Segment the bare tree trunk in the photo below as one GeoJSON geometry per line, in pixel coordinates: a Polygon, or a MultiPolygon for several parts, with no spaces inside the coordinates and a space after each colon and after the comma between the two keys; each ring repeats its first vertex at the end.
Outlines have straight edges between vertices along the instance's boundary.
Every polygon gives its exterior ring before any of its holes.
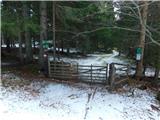
{"type": "Polygon", "coordinates": [[[30,37],[30,34],[28,29],[26,25],[26,24],[28,17],[28,8],[26,3],[23,3],[23,16],[25,20],[24,22],[24,26],[25,30],[24,29],[25,34],[24,32],[25,36],[24,34],[25,38],[25,43],[26,57],[26,63],[28,63],[32,62],[33,58],[32,49],[32,45],[30,37]]]}
{"type": "Polygon", "coordinates": [[[10,40],[8,36],[6,36],[6,48],[7,52],[10,52],[11,50],[10,44],[10,40]]]}
{"type": "Polygon", "coordinates": [[[40,24],[41,28],[40,35],[40,43],[39,58],[39,63],[42,68],[44,65],[44,60],[43,56],[44,52],[43,45],[43,40],[47,40],[47,3],[45,1],[41,1],[40,4],[40,24]]]}
{"type": "Polygon", "coordinates": [[[23,60],[22,47],[22,38],[20,30],[18,34],[19,47],[19,55],[20,63],[23,64],[23,60]]]}
{"type": "Polygon", "coordinates": [[[143,76],[145,76],[145,74],[147,67],[145,65],[143,71],[143,76]]]}
{"type": "Polygon", "coordinates": [[[36,54],[36,46],[35,42],[36,42],[34,37],[32,37],[33,43],[33,54],[36,54]]]}
{"type": "Polygon", "coordinates": [[[57,52],[58,56],[57,54],[58,60],[60,60],[60,48],[58,44],[58,54],[57,52]]]}
{"type": "Polygon", "coordinates": [[[33,58],[32,49],[32,43],[31,42],[30,35],[29,31],[26,31],[25,34],[25,39],[26,49],[25,47],[26,51],[26,62],[28,63],[32,62],[33,58]]]}
{"type": "Polygon", "coordinates": [[[4,36],[2,30],[1,32],[1,45],[5,44],[4,41],[4,36]]]}
{"type": "MultiPolygon", "coordinates": [[[[16,21],[18,25],[18,29],[19,27],[18,32],[18,41],[19,45],[18,50],[18,55],[20,63],[23,64],[24,60],[23,62],[23,54],[22,50],[23,52],[22,47],[22,34],[21,30],[22,24],[20,19],[22,18],[20,17],[21,13],[19,15],[17,10],[17,12],[17,18],[16,16],[17,20],[16,18],[17,21],[16,21]]],[[[18,7],[18,5],[15,6],[18,7]]]]}
{"type": "Polygon", "coordinates": [[[61,47],[62,51],[61,51],[63,55],[64,50],[64,46],[63,42],[64,44],[63,39],[61,39],[61,47]]]}
{"type": "Polygon", "coordinates": [[[71,54],[70,53],[70,49],[68,44],[67,46],[67,55],[71,54]]]}
{"type": "Polygon", "coordinates": [[[156,69],[154,79],[157,80],[158,80],[160,70],[157,68],[156,69]]]}
{"type": "Polygon", "coordinates": [[[14,40],[13,38],[12,43],[13,49],[15,46],[15,38],[14,40]]]}
{"type": "Polygon", "coordinates": [[[122,52],[122,50],[117,51],[119,52],[118,56],[121,56],[122,52]]]}
{"type": "Polygon", "coordinates": [[[160,70],[160,49],[157,50],[157,55],[155,63],[156,65],[155,75],[154,78],[155,80],[159,80],[159,84],[160,82],[159,78],[160,70]]]}
{"type": "Polygon", "coordinates": [[[139,46],[142,50],[142,53],[141,60],[137,62],[136,74],[136,78],[139,79],[142,77],[143,73],[143,59],[144,51],[145,43],[145,39],[146,27],[145,29],[147,19],[148,3],[147,1],[143,1],[144,5],[143,4],[141,13],[140,28],[141,26],[140,31],[141,31],[140,34],[140,39],[139,46]]]}
{"type": "Polygon", "coordinates": [[[53,54],[54,60],[55,62],[56,54],[56,48],[55,35],[56,26],[55,23],[56,9],[56,2],[54,0],[53,3],[52,8],[53,6],[52,10],[53,8],[53,54]]]}
{"type": "Polygon", "coordinates": [[[13,36],[12,39],[10,41],[11,48],[13,48],[13,36]]]}

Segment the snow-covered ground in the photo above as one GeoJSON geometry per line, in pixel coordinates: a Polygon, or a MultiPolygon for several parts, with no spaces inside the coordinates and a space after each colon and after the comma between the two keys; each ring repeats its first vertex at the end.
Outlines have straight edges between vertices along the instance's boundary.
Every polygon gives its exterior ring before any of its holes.
{"type": "MultiPolygon", "coordinates": [[[[81,65],[92,65],[90,64],[95,65],[101,65],[103,66],[107,64],[108,62],[108,64],[113,62],[114,64],[114,62],[119,63],[123,63],[127,64],[128,63],[128,59],[121,59],[117,57],[119,53],[117,51],[113,50],[113,53],[109,54],[102,53],[94,54],[90,54],[86,55],[89,57],[83,58],[67,58],[65,57],[61,58],[63,61],[68,62],[77,63],[81,65]]],[[[53,57],[51,56],[48,58],[51,60],[53,60],[53,57]]]]}
{"type": "MultiPolygon", "coordinates": [[[[111,93],[107,91],[104,87],[95,85],[91,86],[84,84],[77,83],[75,84],[63,84],[51,82],[44,82],[35,80],[29,84],[25,84],[20,87],[18,85],[13,87],[13,83],[12,85],[7,87],[0,86],[0,120],[160,120],[160,111],[153,110],[150,105],[159,106],[155,98],[155,94],[149,90],[144,90],[144,91],[134,88],[134,96],[129,92],[127,87],[125,88],[126,92],[118,93],[111,93]]],[[[10,73],[2,74],[2,79],[10,81],[19,81],[24,79],[10,73]]]]}

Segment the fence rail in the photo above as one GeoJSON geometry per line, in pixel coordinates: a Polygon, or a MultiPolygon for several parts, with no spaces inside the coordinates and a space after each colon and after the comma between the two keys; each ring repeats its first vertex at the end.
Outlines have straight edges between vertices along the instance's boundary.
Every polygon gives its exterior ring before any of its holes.
{"type": "Polygon", "coordinates": [[[75,81],[93,82],[103,83],[106,82],[107,84],[108,72],[108,64],[105,65],[107,66],[90,65],[84,65],[74,64],[62,62],[50,62],[49,60],[48,64],[49,72],[49,76],[57,79],[76,80],[75,81]]]}

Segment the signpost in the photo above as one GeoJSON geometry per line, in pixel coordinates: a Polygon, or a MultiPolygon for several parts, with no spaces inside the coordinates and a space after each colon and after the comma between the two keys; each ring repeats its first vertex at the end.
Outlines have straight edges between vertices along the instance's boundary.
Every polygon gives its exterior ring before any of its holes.
{"type": "Polygon", "coordinates": [[[44,49],[48,49],[49,47],[49,42],[47,41],[43,41],[43,47],[44,49]]]}
{"type": "Polygon", "coordinates": [[[138,47],[137,49],[136,47],[136,60],[139,61],[141,60],[142,56],[142,48],[138,47]]]}

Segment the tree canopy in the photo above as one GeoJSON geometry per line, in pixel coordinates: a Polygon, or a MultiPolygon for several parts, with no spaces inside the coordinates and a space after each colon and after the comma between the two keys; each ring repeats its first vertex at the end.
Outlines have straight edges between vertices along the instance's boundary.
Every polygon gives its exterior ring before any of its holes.
{"type": "MultiPolygon", "coordinates": [[[[41,2],[25,1],[18,2],[14,1],[1,1],[1,13],[2,20],[1,25],[2,35],[6,44],[10,44],[11,41],[18,42],[19,35],[22,35],[21,39],[27,37],[27,39],[21,41],[26,44],[27,51],[31,51],[32,41],[35,40],[40,42],[40,39],[49,40],[53,40],[53,25],[55,28],[55,42],[57,47],[63,49],[65,48],[69,51],[70,48],[75,48],[80,51],[84,54],[88,53],[92,53],[96,51],[102,52],[111,52],[112,49],[117,49],[121,53],[131,55],[130,49],[139,46],[139,38],[141,31],[142,16],[141,12],[144,5],[143,2],[137,1],[59,1],[55,2],[55,9],[54,13],[52,7],[53,9],[52,1],[45,1],[46,7],[42,9],[40,6],[41,2]],[[41,24],[46,25],[46,31],[47,37],[39,37],[43,29],[41,24]],[[46,15],[44,18],[42,11],[46,8],[46,15]],[[55,26],[53,23],[53,13],[55,16],[55,26]],[[42,23],[40,19],[44,19],[42,23]],[[26,43],[30,42],[30,44],[26,43]]],[[[160,12],[156,12],[160,10],[160,1],[152,1],[147,3],[148,8],[147,17],[148,18],[145,27],[146,30],[145,35],[144,64],[149,65],[155,66],[156,68],[160,68],[160,50],[160,12]]],[[[27,55],[32,56],[31,53],[27,55]]]]}

